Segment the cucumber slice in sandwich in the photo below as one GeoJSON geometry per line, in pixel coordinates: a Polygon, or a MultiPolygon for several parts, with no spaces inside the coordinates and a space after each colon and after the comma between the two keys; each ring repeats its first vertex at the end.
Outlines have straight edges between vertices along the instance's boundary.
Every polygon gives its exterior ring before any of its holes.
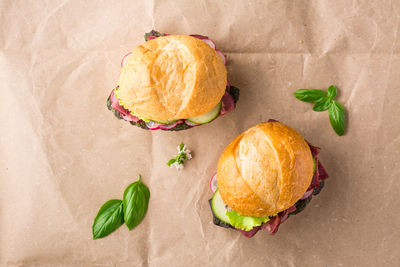
{"type": "Polygon", "coordinates": [[[216,217],[225,223],[230,224],[230,221],[226,214],[228,211],[226,204],[223,201],[220,194],[218,189],[217,189],[214,194],[211,201],[211,206],[214,213],[216,217]]]}
{"type": "Polygon", "coordinates": [[[255,227],[261,225],[271,219],[268,216],[264,217],[243,216],[233,210],[228,210],[227,205],[223,201],[220,194],[218,188],[214,194],[212,199],[211,206],[215,216],[223,222],[227,224],[231,225],[236,228],[241,229],[245,231],[249,231],[255,227]]]}
{"type": "Polygon", "coordinates": [[[177,121],[178,120],[167,121],[163,121],[151,120],[153,121],[160,124],[171,124],[177,121]]]}
{"type": "Polygon", "coordinates": [[[216,118],[217,118],[220,112],[222,105],[222,101],[220,101],[213,109],[206,113],[202,115],[194,117],[188,118],[186,119],[189,121],[193,123],[200,124],[204,124],[210,122],[216,118]]]}

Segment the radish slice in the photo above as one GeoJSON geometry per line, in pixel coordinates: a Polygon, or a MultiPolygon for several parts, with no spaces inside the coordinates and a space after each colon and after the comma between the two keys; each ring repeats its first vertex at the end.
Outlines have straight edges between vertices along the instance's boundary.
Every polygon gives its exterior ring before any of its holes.
{"type": "Polygon", "coordinates": [[[132,52],[130,52],[124,56],[121,62],[121,66],[122,68],[124,64],[126,59],[132,52]]]}
{"type": "Polygon", "coordinates": [[[216,45],[215,44],[212,40],[208,39],[204,39],[201,41],[203,41],[209,45],[212,49],[216,49],[216,45]]]}
{"type": "Polygon", "coordinates": [[[221,58],[225,66],[226,62],[226,57],[225,56],[220,50],[216,49],[215,50],[221,58]]]}
{"type": "Polygon", "coordinates": [[[313,193],[313,189],[312,189],[308,191],[299,199],[302,200],[303,200],[307,198],[313,193]]]}
{"type": "Polygon", "coordinates": [[[156,123],[152,121],[148,121],[150,122],[146,122],[146,126],[151,130],[155,130],[160,129],[161,125],[161,124],[156,123]]]}
{"type": "Polygon", "coordinates": [[[167,124],[160,124],[160,129],[162,129],[166,130],[174,128],[175,126],[183,122],[182,120],[178,120],[178,121],[173,122],[175,123],[167,124]]]}
{"type": "MultiPolygon", "coordinates": [[[[160,36],[155,36],[151,35],[153,36],[148,36],[147,40],[152,40],[157,38],[160,36]]],[[[172,34],[165,34],[162,36],[169,36],[172,34]]]]}
{"type": "Polygon", "coordinates": [[[202,40],[206,39],[210,39],[206,36],[200,35],[189,35],[191,36],[202,40]]]}
{"type": "Polygon", "coordinates": [[[281,219],[280,224],[281,224],[287,220],[289,213],[287,212],[286,211],[284,215],[281,219]]]}
{"type": "Polygon", "coordinates": [[[133,119],[131,117],[124,115],[122,116],[125,121],[133,121],[133,119]]]}
{"type": "Polygon", "coordinates": [[[202,124],[198,124],[188,121],[189,120],[185,120],[185,123],[188,125],[193,127],[201,125],[202,124]]]}
{"type": "Polygon", "coordinates": [[[210,188],[213,194],[214,192],[215,194],[215,192],[217,189],[218,188],[217,183],[217,174],[214,174],[210,181],[210,188]]]}

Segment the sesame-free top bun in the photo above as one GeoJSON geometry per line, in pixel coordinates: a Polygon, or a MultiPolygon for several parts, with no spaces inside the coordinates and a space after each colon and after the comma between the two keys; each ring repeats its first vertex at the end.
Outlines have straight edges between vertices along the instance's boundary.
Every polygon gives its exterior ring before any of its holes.
{"type": "Polygon", "coordinates": [[[260,217],[273,215],[290,207],[296,203],[306,191],[312,181],[314,164],[311,152],[307,143],[297,131],[279,122],[264,122],[253,127],[241,134],[228,145],[222,154],[218,162],[217,179],[219,191],[224,202],[234,210],[244,216],[255,216],[260,217]]]}
{"type": "Polygon", "coordinates": [[[159,121],[168,121],[198,116],[206,113],[218,104],[224,94],[227,83],[227,70],[221,59],[214,49],[201,40],[194,37],[183,35],[171,35],[158,38],[145,42],[134,49],[132,54],[128,56],[121,70],[119,82],[118,96],[123,105],[137,116],[159,121]]]}

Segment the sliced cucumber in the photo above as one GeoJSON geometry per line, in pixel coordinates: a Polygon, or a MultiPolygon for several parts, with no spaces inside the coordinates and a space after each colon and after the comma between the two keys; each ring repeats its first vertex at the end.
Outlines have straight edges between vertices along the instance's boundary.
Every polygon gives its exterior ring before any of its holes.
{"type": "MultiPolygon", "coordinates": [[[[233,210],[228,210],[226,205],[223,201],[220,194],[218,188],[214,194],[211,200],[211,206],[214,214],[219,220],[236,228],[241,229],[245,231],[249,231],[255,227],[263,224],[264,223],[269,221],[271,219],[267,216],[263,217],[259,217],[243,216],[233,210]]],[[[276,217],[276,214],[272,215],[276,217]]]]}
{"type": "Polygon", "coordinates": [[[220,194],[218,189],[217,189],[214,194],[211,201],[211,206],[214,213],[217,218],[224,222],[228,224],[230,224],[229,218],[228,218],[226,214],[228,211],[226,205],[223,201],[220,194]]]}
{"type": "Polygon", "coordinates": [[[186,119],[189,121],[193,123],[200,124],[204,124],[209,122],[215,119],[219,115],[222,105],[222,101],[221,101],[211,110],[208,112],[202,115],[194,117],[188,118],[186,119]]]}
{"type": "Polygon", "coordinates": [[[159,120],[161,121],[153,120],[152,118],[152,122],[153,121],[160,124],[171,124],[177,121],[178,120],[167,121],[163,121],[159,120]]]}

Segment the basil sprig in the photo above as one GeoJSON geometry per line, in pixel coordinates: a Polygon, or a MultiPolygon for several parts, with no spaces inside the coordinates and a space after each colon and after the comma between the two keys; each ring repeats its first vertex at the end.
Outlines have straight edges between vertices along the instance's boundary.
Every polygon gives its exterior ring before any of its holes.
{"type": "Polygon", "coordinates": [[[329,109],[329,119],[332,126],[336,134],[340,136],[344,134],[345,130],[345,112],[343,106],[338,102],[334,100],[337,95],[337,87],[333,85],[328,88],[326,93],[324,90],[314,89],[300,89],[295,92],[294,95],[296,98],[304,102],[314,103],[313,110],[319,112],[329,109]]]}
{"type": "Polygon", "coordinates": [[[124,192],[123,200],[114,199],[110,200],[103,204],[94,220],[92,228],[93,239],[97,239],[105,237],[120,227],[125,222],[130,231],[141,222],[146,213],[150,196],[150,192],[147,186],[142,183],[140,174],[137,181],[129,185],[124,192]]]}
{"type": "Polygon", "coordinates": [[[186,146],[184,143],[181,143],[177,148],[178,153],[175,157],[170,159],[167,163],[168,166],[171,167],[175,167],[179,170],[182,169],[186,160],[190,160],[192,157],[191,152],[186,146]]]}

